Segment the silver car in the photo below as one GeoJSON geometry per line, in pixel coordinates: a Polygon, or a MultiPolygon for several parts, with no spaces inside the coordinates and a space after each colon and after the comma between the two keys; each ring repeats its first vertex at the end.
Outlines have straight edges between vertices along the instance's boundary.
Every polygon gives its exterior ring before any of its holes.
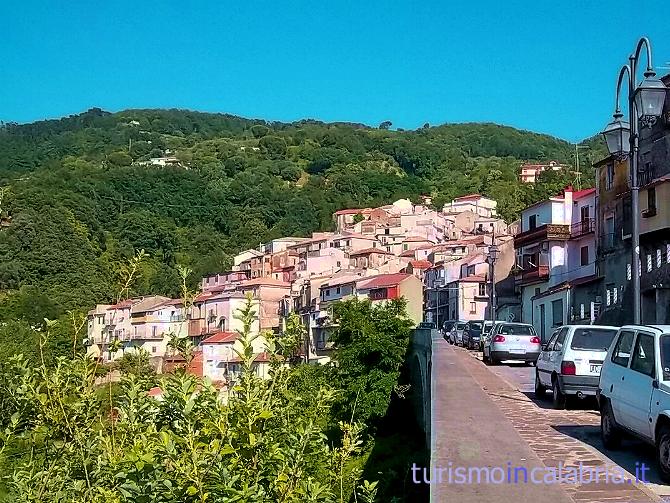
{"type": "Polygon", "coordinates": [[[512,360],[523,361],[527,363],[535,363],[541,351],[541,343],[539,338],[532,325],[520,323],[497,322],[485,339],[483,351],[483,359],[485,363],[495,364],[503,360],[512,360]]]}
{"type": "Polygon", "coordinates": [[[459,345],[463,345],[463,331],[467,322],[463,321],[457,321],[453,326],[450,332],[449,336],[449,340],[452,344],[459,345]]]}

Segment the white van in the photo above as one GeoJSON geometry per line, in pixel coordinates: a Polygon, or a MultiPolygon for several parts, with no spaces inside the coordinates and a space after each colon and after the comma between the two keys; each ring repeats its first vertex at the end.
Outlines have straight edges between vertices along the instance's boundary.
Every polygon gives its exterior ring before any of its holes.
{"type": "Polygon", "coordinates": [[[566,325],[555,330],[548,341],[543,347],[536,363],[535,388],[535,396],[544,397],[546,389],[551,389],[554,407],[560,409],[565,407],[567,395],[576,396],[580,398],[587,396],[595,396],[598,386],[601,368],[606,354],[619,328],[611,326],[585,325],[566,325]]]}
{"type": "Polygon", "coordinates": [[[670,325],[655,325],[653,326],[624,326],[619,330],[604,361],[597,395],[601,413],[601,434],[604,446],[609,449],[618,447],[622,433],[629,433],[656,447],[660,475],[666,482],[670,482],[670,325]]]}

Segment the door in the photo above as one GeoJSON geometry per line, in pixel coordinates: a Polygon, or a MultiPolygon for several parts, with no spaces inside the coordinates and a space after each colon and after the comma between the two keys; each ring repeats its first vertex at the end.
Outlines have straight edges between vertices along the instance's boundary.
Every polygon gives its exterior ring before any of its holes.
{"type": "Polygon", "coordinates": [[[545,330],[546,322],[545,324],[546,319],[545,306],[546,305],[542,304],[540,306],[540,339],[543,344],[546,340],[546,334],[545,330]]]}
{"type": "Polygon", "coordinates": [[[621,422],[622,413],[621,402],[621,392],[625,383],[625,376],[630,373],[628,367],[632,350],[635,331],[626,330],[619,333],[608,364],[604,365],[602,371],[600,379],[600,386],[604,395],[609,397],[616,421],[621,422]]]}
{"type": "Polygon", "coordinates": [[[547,344],[546,344],[537,361],[537,365],[538,375],[542,384],[547,385],[551,385],[551,364],[550,359],[553,347],[560,330],[555,330],[552,334],[547,344]]]}
{"type": "Polygon", "coordinates": [[[636,338],[629,371],[625,376],[620,396],[621,424],[646,437],[651,438],[651,424],[649,417],[652,393],[653,389],[652,382],[656,377],[655,353],[655,343],[653,334],[639,331],[636,338]]]}

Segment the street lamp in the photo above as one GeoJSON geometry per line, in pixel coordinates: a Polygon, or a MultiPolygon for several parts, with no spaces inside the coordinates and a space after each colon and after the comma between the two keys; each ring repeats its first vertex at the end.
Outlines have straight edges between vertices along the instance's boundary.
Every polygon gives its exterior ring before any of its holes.
{"type": "Polygon", "coordinates": [[[632,279],[633,301],[633,320],[635,324],[640,324],[640,273],[639,224],[640,213],[639,208],[638,164],[639,137],[638,122],[647,127],[653,126],[662,113],[667,90],[664,84],[657,78],[653,69],[651,45],[647,37],[639,39],[635,52],[629,58],[629,64],[623,66],[619,73],[616,90],[614,119],[603,131],[609,153],[619,160],[629,158],[632,212],[632,279]],[[620,107],[620,90],[625,77],[627,77],[628,89],[628,108],[629,122],[624,122],[620,107]],[[637,78],[638,65],[643,47],[646,49],[647,65],[643,81],[638,85],[637,78]]]}
{"type": "Polygon", "coordinates": [[[629,151],[630,145],[630,127],[628,122],[622,120],[623,114],[619,113],[614,115],[614,120],[606,126],[605,130],[602,133],[606,141],[607,147],[609,152],[619,158],[625,158],[629,151]]]}

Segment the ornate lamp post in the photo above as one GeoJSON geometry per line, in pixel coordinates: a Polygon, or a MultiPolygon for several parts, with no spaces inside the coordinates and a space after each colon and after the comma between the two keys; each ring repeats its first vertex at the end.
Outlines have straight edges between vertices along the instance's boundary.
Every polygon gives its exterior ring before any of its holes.
{"type": "Polygon", "coordinates": [[[643,126],[651,127],[662,114],[666,93],[666,87],[657,77],[653,69],[651,43],[644,37],[639,40],[635,51],[629,58],[629,64],[623,66],[619,73],[616,90],[615,109],[612,122],[608,124],[602,133],[607,144],[608,151],[618,160],[629,159],[632,209],[632,263],[631,272],[633,292],[633,322],[639,325],[641,317],[639,226],[639,190],[638,181],[639,131],[638,122],[643,126]],[[628,122],[624,121],[620,106],[620,93],[622,84],[627,76],[628,88],[628,122]],[[646,48],[647,65],[643,81],[638,84],[637,79],[638,65],[643,47],[646,48]]]}

